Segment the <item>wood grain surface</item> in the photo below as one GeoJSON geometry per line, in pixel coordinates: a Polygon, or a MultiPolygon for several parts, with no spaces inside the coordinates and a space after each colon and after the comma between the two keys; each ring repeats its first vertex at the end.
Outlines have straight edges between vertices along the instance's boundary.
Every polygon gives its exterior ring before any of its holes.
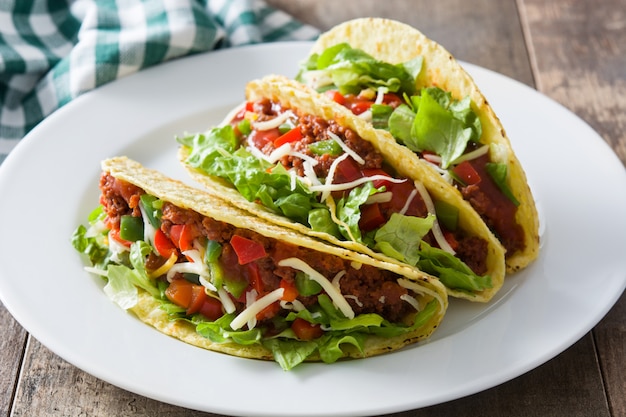
{"type": "MultiPolygon", "coordinates": [[[[412,25],[443,45],[458,59],[492,69],[533,87],[564,105],[589,123],[616,152],[622,163],[626,163],[626,1],[558,0],[479,0],[471,2],[459,0],[417,1],[391,0],[267,0],[269,4],[288,12],[305,22],[324,30],[342,21],[357,17],[374,16],[392,18],[412,25]]],[[[626,296],[622,295],[618,303],[594,329],[566,351],[539,367],[513,380],[483,392],[436,406],[394,414],[401,417],[450,415],[459,416],[626,416],[626,296]]],[[[0,416],[216,416],[166,404],[131,393],[94,378],[56,356],[21,328],[1,305],[0,324],[3,333],[0,342],[0,416]]]]}

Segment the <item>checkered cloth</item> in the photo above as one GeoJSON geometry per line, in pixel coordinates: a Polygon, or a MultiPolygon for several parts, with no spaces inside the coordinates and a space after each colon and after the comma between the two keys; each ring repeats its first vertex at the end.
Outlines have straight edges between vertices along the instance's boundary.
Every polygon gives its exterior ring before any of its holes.
{"type": "Polygon", "coordinates": [[[319,32],[314,28],[301,24],[285,13],[271,8],[260,0],[80,0],[74,1],[2,0],[0,4],[0,164],[24,135],[48,115],[78,96],[106,83],[167,60],[214,49],[262,42],[313,39],[319,32]]]}

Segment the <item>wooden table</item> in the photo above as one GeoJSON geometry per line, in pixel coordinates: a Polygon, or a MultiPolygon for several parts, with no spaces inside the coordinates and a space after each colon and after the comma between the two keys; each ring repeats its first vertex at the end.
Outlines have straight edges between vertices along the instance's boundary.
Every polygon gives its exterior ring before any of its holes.
{"type": "MultiPolygon", "coordinates": [[[[410,0],[269,0],[270,4],[285,10],[307,23],[325,29],[350,18],[368,16],[393,18],[413,25],[443,45],[459,59],[497,71],[533,87],[563,104],[590,124],[616,152],[622,161],[626,163],[626,0],[440,0],[436,1],[410,0]]],[[[626,416],[626,295],[622,295],[618,303],[596,327],[570,348],[547,363],[513,380],[481,393],[432,407],[395,414],[399,416],[435,416],[444,415],[467,416],[626,416]]],[[[56,356],[23,330],[0,305],[0,409],[5,416],[207,416],[211,414],[187,410],[135,395],[90,376],[56,356]]]]}

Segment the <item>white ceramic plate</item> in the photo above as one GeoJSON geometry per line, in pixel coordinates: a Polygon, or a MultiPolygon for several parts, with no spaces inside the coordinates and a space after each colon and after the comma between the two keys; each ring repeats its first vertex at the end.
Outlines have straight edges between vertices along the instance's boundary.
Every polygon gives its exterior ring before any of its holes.
{"type": "Polygon", "coordinates": [[[379,357],[332,364],[306,364],[286,373],[276,363],[242,359],[202,350],[158,333],[114,305],[103,293],[101,280],[84,272],[81,260],[70,244],[70,235],[98,203],[99,160],[123,154],[180,179],[188,178],[176,161],[174,136],[207,128],[220,121],[228,109],[243,100],[244,82],[272,72],[295,76],[298,61],[307,55],[310,43],[290,43],[245,47],[185,58],[127,77],[76,99],[44,121],[23,140],[0,167],[0,297],[5,306],[28,331],[58,355],[90,374],[130,391],[173,404],[216,413],[275,416],[380,414],[422,407],[462,397],[510,380],[556,356],[589,331],[618,299],[626,284],[626,176],[623,166],[600,137],[572,113],[528,87],[490,71],[467,65],[504,123],[531,182],[541,215],[543,248],[538,260],[526,270],[509,278],[496,300],[485,306],[452,299],[448,316],[429,342],[379,357]]]}

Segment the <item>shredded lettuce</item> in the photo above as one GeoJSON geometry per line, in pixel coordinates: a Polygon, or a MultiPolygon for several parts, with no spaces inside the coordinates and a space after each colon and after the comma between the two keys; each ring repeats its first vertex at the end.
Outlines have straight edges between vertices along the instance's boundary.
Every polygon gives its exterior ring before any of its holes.
{"type": "Polygon", "coordinates": [[[423,238],[431,229],[434,221],[434,215],[429,215],[425,218],[402,215],[395,212],[386,224],[383,225],[376,233],[374,238],[377,246],[381,252],[391,257],[415,266],[420,258],[419,249],[419,245],[423,238]]]}
{"type": "Polygon", "coordinates": [[[347,225],[349,230],[345,230],[345,227],[341,225],[339,227],[341,234],[348,240],[352,240],[353,237],[356,242],[362,242],[361,235],[361,231],[359,225],[361,214],[360,206],[365,203],[370,196],[381,191],[373,186],[372,182],[367,182],[363,185],[352,189],[347,196],[342,197],[337,204],[337,209],[336,214],[338,219],[347,225]]]}
{"type": "MultiPolygon", "coordinates": [[[[320,54],[312,54],[302,66],[300,71],[296,78],[300,82],[307,83],[306,79],[313,70],[317,77],[329,80],[329,84],[339,89],[342,94],[357,94],[366,87],[376,89],[381,86],[386,87],[390,92],[405,91],[413,94],[415,87],[415,81],[422,68],[423,58],[419,57],[406,63],[394,65],[377,60],[362,50],[350,47],[347,43],[341,43],[328,48],[320,54]]],[[[319,85],[318,88],[322,89],[329,85],[319,85]]]]}
{"type": "Polygon", "coordinates": [[[424,272],[437,276],[444,285],[449,288],[471,292],[476,291],[480,291],[493,287],[490,275],[480,276],[476,274],[464,263],[459,259],[452,255],[438,248],[433,247],[422,241],[419,248],[420,261],[417,263],[417,267],[424,272]]]}

